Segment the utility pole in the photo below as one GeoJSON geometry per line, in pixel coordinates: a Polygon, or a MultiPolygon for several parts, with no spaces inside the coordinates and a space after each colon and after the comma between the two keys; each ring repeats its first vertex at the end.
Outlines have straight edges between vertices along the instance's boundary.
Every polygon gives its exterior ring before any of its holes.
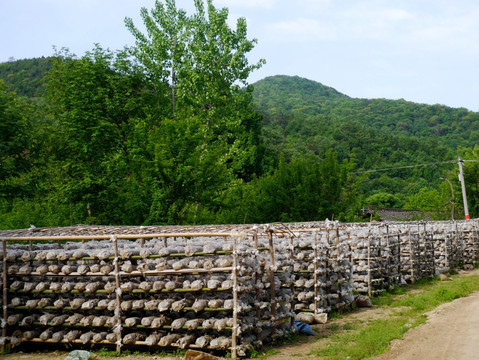
{"type": "Polygon", "coordinates": [[[463,161],[459,156],[458,160],[459,170],[459,180],[461,184],[462,190],[463,201],[464,207],[465,219],[468,220],[470,219],[468,207],[466,192],[464,177],[462,163],[463,165],[463,161]]]}

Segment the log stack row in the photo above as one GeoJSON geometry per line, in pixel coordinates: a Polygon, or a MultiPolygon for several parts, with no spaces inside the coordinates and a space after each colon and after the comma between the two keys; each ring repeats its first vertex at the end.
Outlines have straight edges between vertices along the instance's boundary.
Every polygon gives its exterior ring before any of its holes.
{"type": "Polygon", "coordinates": [[[119,349],[129,345],[210,349],[231,351],[233,357],[245,354],[247,350],[285,335],[293,324],[294,316],[312,315],[315,320],[324,319],[323,315],[352,303],[356,293],[375,294],[403,283],[413,282],[465,264],[475,266],[479,252],[477,221],[455,222],[348,224],[333,222],[239,226],[174,228],[138,228],[137,235],[132,228],[124,229],[100,227],[98,231],[82,228],[79,235],[70,228],[59,236],[41,230],[35,233],[1,232],[3,251],[0,261],[2,296],[0,301],[3,308],[1,345],[15,346],[27,342],[63,343],[83,345],[109,344],[119,349]]]}
{"type": "Polygon", "coordinates": [[[131,240],[121,240],[114,237],[110,240],[66,243],[5,244],[3,274],[6,284],[3,300],[9,305],[4,312],[4,329],[3,344],[7,340],[12,347],[25,342],[67,343],[72,344],[114,344],[118,350],[127,345],[143,345],[164,347],[197,348],[232,351],[234,355],[243,355],[249,347],[259,347],[264,341],[285,335],[293,315],[291,305],[291,261],[276,253],[273,246],[256,247],[254,241],[239,233],[214,236],[196,236],[185,234],[171,239],[161,238],[131,240]]]}

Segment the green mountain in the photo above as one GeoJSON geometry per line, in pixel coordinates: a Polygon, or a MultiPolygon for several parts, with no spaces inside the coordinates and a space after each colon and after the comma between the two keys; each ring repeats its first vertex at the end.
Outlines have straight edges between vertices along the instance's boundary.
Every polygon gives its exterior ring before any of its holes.
{"type": "Polygon", "coordinates": [[[263,137],[269,151],[276,154],[283,154],[288,159],[304,154],[312,154],[323,155],[328,147],[337,151],[340,160],[351,158],[355,160],[359,171],[402,167],[404,168],[377,172],[371,174],[363,189],[366,194],[373,194],[379,192],[398,194],[403,198],[428,185],[436,186],[441,182],[440,178],[453,168],[454,164],[443,164],[443,162],[457,159],[457,147],[473,147],[479,141],[479,113],[469,111],[463,108],[453,108],[441,105],[427,105],[401,100],[371,99],[358,99],[349,97],[317,82],[298,77],[282,76],[273,76],[254,83],[254,95],[257,106],[264,116],[263,137]],[[434,166],[409,166],[438,163],[434,166]]]}
{"type": "MultiPolygon", "coordinates": [[[[264,178],[273,175],[279,169],[283,169],[285,175],[290,169],[284,164],[290,162],[299,169],[310,160],[297,160],[303,157],[326,163],[323,159],[331,159],[332,152],[340,163],[347,161],[355,168],[355,176],[364,177],[360,182],[361,203],[402,207],[412,195],[420,193],[424,188],[438,189],[445,184],[441,178],[454,174],[459,147],[472,148],[479,142],[479,113],[460,108],[453,108],[441,105],[428,105],[399,100],[352,98],[320,83],[295,76],[272,76],[254,83],[254,102],[263,116],[261,133],[265,147],[264,158],[264,178]]],[[[0,79],[9,91],[14,91],[18,97],[32,104],[45,104],[42,100],[45,96],[43,80],[51,65],[51,58],[40,58],[14,61],[0,64],[0,79]]],[[[36,144],[55,144],[55,133],[48,130],[53,117],[46,106],[27,108],[28,112],[17,111],[23,118],[26,134],[25,141],[30,141],[33,152],[25,152],[16,158],[29,160],[37,169],[57,160],[53,156],[43,158],[46,150],[36,144]],[[42,141],[36,139],[39,133],[44,137],[42,141]],[[38,124],[48,124],[43,129],[38,124]]],[[[22,189],[24,179],[12,181],[12,185],[22,189]]],[[[19,101],[14,109],[20,109],[23,102],[19,101]]],[[[272,187],[276,181],[274,177],[269,181],[272,187]]],[[[315,187],[315,181],[311,180],[311,186],[315,187]]],[[[31,175],[25,175],[25,179],[29,180],[31,175]]],[[[328,171],[319,169],[319,173],[328,171]]]]}
{"type": "Polygon", "coordinates": [[[50,58],[41,57],[43,58],[38,58],[18,60],[0,63],[0,80],[3,80],[8,89],[15,92],[18,96],[36,97],[43,96],[45,93],[43,86],[43,79],[47,72],[51,67],[51,63],[50,58]]]}
{"type": "Polygon", "coordinates": [[[326,120],[337,125],[352,123],[373,129],[379,133],[398,136],[412,136],[425,139],[438,139],[442,143],[453,149],[459,146],[471,146],[479,141],[479,113],[473,112],[463,108],[453,108],[441,105],[427,105],[401,100],[371,99],[360,99],[352,98],[340,93],[334,89],[313,81],[298,77],[282,76],[273,76],[261,80],[254,84],[255,90],[255,100],[262,113],[269,119],[275,119],[283,117],[294,117],[299,114],[305,118],[307,123],[312,117],[317,123],[326,120]]]}

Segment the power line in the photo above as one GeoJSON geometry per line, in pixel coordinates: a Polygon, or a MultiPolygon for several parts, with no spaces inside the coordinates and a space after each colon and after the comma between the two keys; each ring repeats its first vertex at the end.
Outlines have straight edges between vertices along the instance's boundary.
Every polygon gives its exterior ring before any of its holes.
{"type": "MultiPolygon", "coordinates": [[[[413,165],[394,167],[379,169],[360,171],[354,172],[354,174],[377,172],[393,170],[409,168],[413,168],[417,167],[428,166],[438,165],[442,164],[457,163],[457,160],[452,160],[448,161],[438,162],[413,165]]],[[[462,160],[465,161],[478,161],[479,163],[479,160],[462,160]]]]}

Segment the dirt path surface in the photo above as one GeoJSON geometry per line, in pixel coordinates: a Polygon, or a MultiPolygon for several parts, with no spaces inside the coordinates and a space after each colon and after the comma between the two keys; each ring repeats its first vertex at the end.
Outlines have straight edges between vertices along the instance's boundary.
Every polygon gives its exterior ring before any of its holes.
{"type": "Polygon", "coordinates": [[[371,358],[375,360],[409,360],[413,359],[430,360],[470,360],[479,358],[479,291],[467,297],[458,299],[452,302],[444,304],[427,314],[428,318],[426,323],[407,332],[402,339],[394,340],[391,345],[391,350],[384,354],[371,358]]]}

